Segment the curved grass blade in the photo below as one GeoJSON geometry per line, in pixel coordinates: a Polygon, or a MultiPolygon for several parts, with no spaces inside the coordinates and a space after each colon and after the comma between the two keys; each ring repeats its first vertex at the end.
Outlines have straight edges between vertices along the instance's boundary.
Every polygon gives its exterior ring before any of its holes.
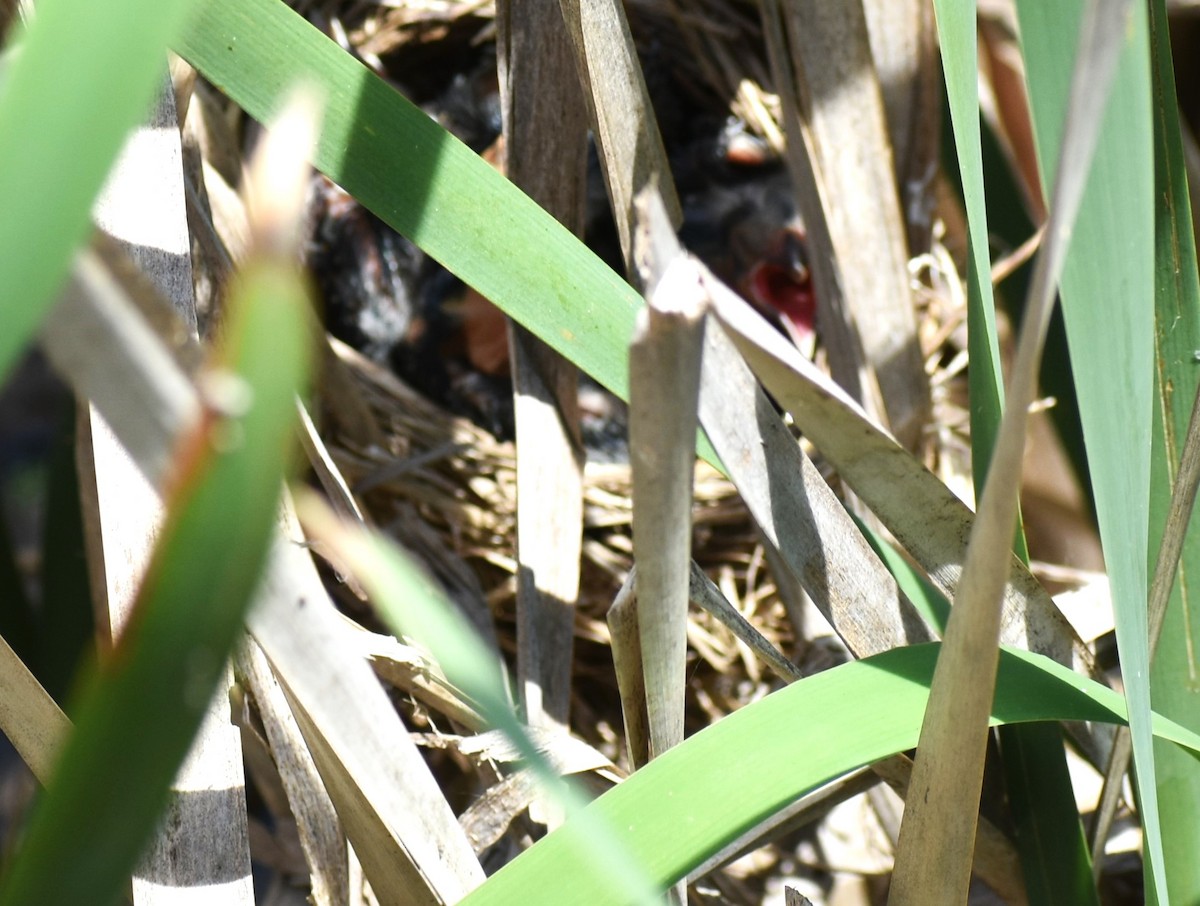
{"type": "Polygon", "coordinates": [[[167,43],[181,30],[193,4],[187,0],[134,0],[117,4],[100,4],[82,0],[43,0],[21,43],[21,52],[11,58],[0,87],[0,167],[0,307],[0,376],[4,375],[36,327],[64,278],[70,253],[88,235],[90,207],[128,130],[143,118],[156,89],[167,43]],[[64,49],[70,52],[70,65],[64,65],[64,49]]]}
{"type": "MultiPolygon", "coordinates": [[[[731,840],[827,780],[915,745],[939,646],[935,643],[899,649],[841,666],[793,684],[707,728],[647,765],[587,809],[622,830],[624,842],[639,853],[654,882],[664,889],[731,840]]],[[[992,724],[1050,720],[1124,721],[1124,702],[1116,693],[1038,655],[1013,649],[1001,650],[992,724]]],[[[464,901],[464,905],[529,903],[617,905],[623,901],[612,880],[585,855],[571,850],[566,833],[572,826],[569,822],[504,868],[464,901]]],[[[1200,736],[1156,715],[1156,732],[1196,752],[1200,736]]]]}
{"type": "Polygon", "coordinates": [[[0,902],[8,906],[86,902],[109,903],[117,898],[166,801],[168,787],[184,756],[219,679],[258,581],[276,519],[281,477],[289,465],[295,415],[294,396],[306,380],[310,338],[298,310],[305,293],[298,275],[290,268],[264,261],[243,274],[238,282],[224,354],[227,370],[211,372],[209,384],[225,411],[210,407],[203,425],[182,443],[164,528],[127,631],[75,706],[76,728],[66,742],[45,799],[35,811],[27,837],[0,890],[0,902]],[[61,860],[66,852],[74,854],[68,867],[61,860]]]}

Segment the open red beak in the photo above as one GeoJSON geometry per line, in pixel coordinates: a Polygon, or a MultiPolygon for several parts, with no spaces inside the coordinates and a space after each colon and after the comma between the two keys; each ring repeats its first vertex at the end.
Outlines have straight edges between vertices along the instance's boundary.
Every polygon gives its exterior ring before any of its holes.
{"type": "Polygon", "coordinates": [[[765,314],[781,316],[789,333],[798,341],[802,338],[808,343],[815,334],[816,299],[805,252],[805,235],[800,229],[790,227],[782,230],[773,241],[767,254],[751,269],[746,282],[746,290],[753,304],[765,314]]]}

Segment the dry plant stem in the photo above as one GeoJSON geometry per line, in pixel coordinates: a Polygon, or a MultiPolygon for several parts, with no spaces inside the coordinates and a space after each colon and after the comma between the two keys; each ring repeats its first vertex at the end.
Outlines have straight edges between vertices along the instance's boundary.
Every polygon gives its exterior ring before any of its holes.
{"type": "Polygon", "coordinates": [[[868,366],[853,312],[848,308],[827,215],[830,207],[815,169],[811,135],[806,124],[801,118],[796,86],[784,26],[781,0],[759,0],[765,40],[774,80],[778,88],[787,140],[786,159],[799,209],[803,212],[816,295],[821,301],[817,314],[819,331],[829,356],[830,368],[835,380],[878,424],[886,424],[881,391],[874,371],[868,366]]]}
{"type": "Polygon", "coordinates": [[[274,547],[260,599],[247,623],[293,703],[293,710],[348,837],[382,904],[446,904],[455,902],[484,880],[482,869],[428,767],[375,677],[344,636],[341,619],[325,592],[308,551],[289,538],[300,536],[292,523],[285,538],[282,532],[274,547]]]}
{"type": "MultiPolygon", "coordinates": [[[[575,606],[579,587],[583,516],[583,460],[579,435],[576,368],[511,320],[508,325],[514,389],[517,447],[517,673],[520,698],[528,724],[567,727],[575,606]]],[[[496,14],[498,57],[505,141],[506,169],[510,179],[576,235],[582,232],[586,187],[586,106],[576,73],[572,47],[556,0],[498,0],[496,14]]]]}
{"type": "MultiPolygon", "coordinates": [[[[176,887],[207,889],[210,896],[232,904],[253,904],[244,780],[239,732],[230,723],[226,698],[230,675],[217,691],[185,761],[174,780],[167,818],[142,857],[133,882],[134,904],[160,903],[176,887]],[[211,833],[214,822],[224,830],[220,835],[211,833]]],[[[194,334],[196,322],[182,176],[181,145],[173,91],[164,67],[162,88],[148,122],[133,132],[95,208],[96,222],[121,246],[194,334]]],[[[84,404],[79,415],[78,451],[88,564],[98,623],[106,646],[114,645],[131,611],[164,514],[160,498],[94,405],[84,404]]]]}
{"type": "Polygon", "coordinates": [[[519,692],[527,722],[534,726],[551,725],[567,727],[576,599],[579,587],[583,518],[583,464],[578,434],[577,369],[516,324],[509,322],[514,383],[517,449],[517,668],[519,692]]]}
{"type": "Polygon", "coordinates": [[[1200,393],[1197,394],[1190,417],[1188,429],[1178,470],[1173,484],[1172,495],[1163,537],[1158,553],[1150,590],[1148,609],[1148,642],[1152,659],[1161,634],[1164,618],[1175,579],[1183,546],[1194,509],[1200,478],[1200,393]]]}
{"type": "Polygon", "coordinates": [[[288,807],[295,818],[301,844],[310,873],[311,898],[315,906],[350,906],[346,839],[333,804],[328,795],[284,693],[277,681],[262,650],[253,641],[246,639],[235,656],[235,672],[255,700],[262,719],[271,754],[287,797],[288,807]]]}
{"type": "Polygon", "coordinates": [[[986,748],[988,717],[994,692],[1003,592],[1008,574],[1011,539],[1015,525],[1017,498],[1028,408],[1034,397],[1037,365],[1053,296],[1026,319],[1007,403],[978,514],[973,527],[961,581],[934,674],[898,846],[889,903],[899,906],[932,902],[965,902],[976,836],[977,813],[986,748]]]}
{"type": "Polygon", "coordinates": [[[633,274],[634,197],[656,179],[672,224],[678,227],[683,217],[669,177],[670,171],[663,143],[655,120],[623,7],[618,0],[559,0],[562,13],[575,48],[579,77],[589,104],[601,162],[628,272],[633,274]]]}
{"type": "Polygon", "coordinates": [[[639,316],[630,350],[630,455],[633,489],[633,541],[637,575],[638,621],[647,699],[651,759],[683,740],[692,489],[705,297],[701,285],[681,254],[666,265],[653,233],[665,231],[668,251],[675,237],[656,193],[638,196],[639,214],[636,256],[641,280],[653,287],[639,316]]]}
{"type": "Polygon", "coordinates": [[[705,336],[705,359],[701,377],[700,418],[708,436],[762,532],[764,543],[773,546],[853,654],[860,657],[931,639],[931,633],[866,541],[836,496],[790,434],[732,342],[717,323],[709,323],[705,336]]]}
{"type": "MultiPolygon", "coordinates": [[[[862,1],[820,4],[782,0],[802,114],[809,127],[814,169],[826,203],[825,214],[848,308],[855,319],[867,362],[886,392],[883,401],[889,425],[905,446],[916,446],[929,411],[929,389],[919,345],[907,269],[907,251],[879,85],[872,61],[862,1]]],[[[811,212],[802,208],[807,221],[811,212]]]]}
{"type": "MultiPolygon", "coordinates": [[[[630,571],[617,594],[606,618],[611,636],[611,647],[621,700],[628,752],[631,764],[635,770],[648,762],[650,749],[647,710],[646,677],[642,662],[638,601],[636,593],[638,570],[636,564],[630,571]]],[[[692,560],[689,565],[688,599],[721,621],[778,675],[789,682],[802,677],[801,671],[790,662],[730,604],[697,564],[692,560]]]]}
{"type": "Polygon", "coordinates": [[[694,560],[690,566],[689,600],[720,621],[764,663],[778,677],[788,682],[797,680],[805,676],[799,668],[789,660],[767,639],[732,605],[694,560]]]}
{"type": "Polygon", "coordinates": [[[58,748],[70,728],[70,721],[4,639],[0,637],[0,730],[10,742],[21,758],[41,784],[46,785],[51,777],[58,748]]]}
{"type": "MultiPolygon", "coordinates": [[[[1152,663],[1177,573],[1180,559],[1200,484],[1200,392],[1194,402],[1178,470],[1174,479],[1170,504],[1151,582],[1148,604],[1148,641],[1150,658],[1152,663]]],[[[1098,875],[1104,854],[1104,845],[1120,799],[1122,783],[1132,752],[1132,741],[1128,727],[1118,727],[1092,829],[1092,847],[1093,871],[1098,875]]]]}
{"type": "Polygon", "coordinates": [[[86,249],[77,256],[65,292],[46,318],[39,338],[53,367],[78,390],[85,388],[94,408],[102,412],[134,461],[152,484],[162,479],[170,463],[172,451],[164,439],[180,435],[200,418],[201,408],[195,390],[151,328],[128,301],[128,293],[109,266],[94,250],[86,249]]]}
{"type": "Polygon", "coordinates": [[[296,404],[299,419],[301,444],[319,482],[330,500],[332,505],[342,518],[362,524],[367,524],[364,515],[319,433],[304,403],[297,399],[296,404]]]}
{"type": "MultiPolygon", "coordinates": [[[[995,825],[982,816],[978,820],[971,870],[973,874],[989,886],[1010,906],[1023,906],[1029,901],[1020,864],[1020,857],[1012,841],[995,825]]],[[[914,762],[905,755],[898,755],[872,765],[872,771],[889,785],[894,792],[907,802],[914,762]]]]}
{"type": "Polygon", "coordinates": [[[1109,84],[1121,46],[1130,4],[1114,4],[1104,9],[1091,3],[1081,29],[1081,48],[1071,88],[1071,99],[1045,241],[1037,259],[1006,405],[986,483],[968,547],[961,588],[952,611],[930,689],[898,847],[889,902],[894,905],[965,902],[969,885],[990,709],[995,686],[1002,592],[1007,578],[1009,557],[996,555],[1009,550],[1015,522],[1028,409],[1035,397],[1038,365],[1071,232],[1085,186],[1109,84]]]}
{"type": "Polygon", "coordinates": [[[634,570],[631,570],[618,592],[607,614],[607,623],[611,636],[611,649],[621,702],[629,761],[634,771],[649,762],[649,741],[645,681],[641,653],[641,645],[636,601],[634,570]]]}

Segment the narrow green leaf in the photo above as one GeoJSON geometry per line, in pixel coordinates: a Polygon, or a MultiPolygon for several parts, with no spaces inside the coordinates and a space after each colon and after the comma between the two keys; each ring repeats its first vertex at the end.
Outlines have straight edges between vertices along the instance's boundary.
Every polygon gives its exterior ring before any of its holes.
{"type": "MultiPolygon", "coordinates": [[[[1156,346],[1155,351],[1156,400],[1150,523],[1151,533],[1150,563],[1154,563],[1195,395],[1200,381],[1195,352],[1200,348],[1200,286],[1180,130],[1165,3],[1159,0],[1150,4],[1151,51],[1153,63],[1156,208],[1155,243],[1156,346]]],[[[1186,536],[1174,587],[1151,670],[1152,697],[1157,710],[1192,728],[1200,727],[1200,690],[1196,688],[1194,641],[1200,629],[1200,617],[1189,603],[1189,577],[1200,572],[1200,531],[1196,531],[1194,524],[1186,536]]],[[[1195,820],[1200,804],[1200,771],[1194,760],[1156,742],[1155,755],[1169,897],[1180,903],[1200,902],[1200,862],[1194,857],[1200,846],[1200,827],[1195,820]]]]}
{"type": "MultiPolygon", "coordinates": [[[[1134,17],[1112,92],[1102,134],[1061,282],[1062,300],[1102,542],[1113,594],[1124,682],[1131,707],[1136,776],[1143,792],[1155,789],[1153,749],[1148,726],[1150,699],[1146,617],[1148,508],[1150,479],[1153,307],[1154,188],[1148,29],[1145,6],[1135,3],[1134,17]]],[[[1074,54],[1064,53],[1063,36],[1078,33],[1082,4],[1076,0],[1049,4],[1033,0],[1017,0],[1038,154],[1045,186],[1053,184],[1074,54]]],[[[1162,844],[1156,797],[1140,797],[1146,846],[1159,890],[1163,888],[1162,844]]]]}
{"type": "Polygon", "coordinates": [[[168,786],[184,757],[218,681],[258,581],[276,519],[281,477],[288,467],[293,440],[294,398],[307,372],[309,338],[300,313],[304,295],[297,273],[264,263],[241,275],[231,305],[226,361],[230,370],[210,373],[211,400],[221,404],[183,450],[166,522],[127,630],[73,708],[77,723],[66,744],[44,799],[36,808],[28,835],[0,889],[3,906],[58,906],[65,903],[111,903],[118,897],[166,801],[168,786]]]}
{"type": "Polygon", "coordinates": [[[994,312],[979,123],[978,74],[975,4],[936,0],[935,7],[950,116],[968,225],[968,339],[970,360],[969,379],[973,471],[977,499],[982,491],[999,427],[1004,395],[994,312]]]}
{"type": "MultiPolygon", "coordinates": [[[[943,65],[967,219],[969,251],[967,275],[970,416],[975,499],[981,499],[1002,415],[1004,392],[997,341],[985,201],[979,110],[975,4],[937,0],[936,6],[943,65]]],[[[1090,860],[1068,775],[1061,731],[1053,726],[1017,726],[1000,728],[1001,746],[1011,808],[1028,896],[1032,904],[1095,903],[1099,902],[1090,869],[1090,860]]],[[[1018,509],[1014,550],[1027,563],[1028,551],[1018,509]]]]}
{"type": "Polygon", "coordinates": [[[5,326],[0,333],[0,377],[7,373],[17,352],[26,344],[65,276],[69,255],[88,233],[90,208],[128,130],[143,117],[166,70],[165,47],[182,27],[193,4],[187,0],[133,0],[113,4],[76,0],[40,0],[34,20],[0,83],[0,209],[0,316],[5,326]]]}
{"type": "Polygon", "coordinates": [[[1000,726],[1000,739],[1010,808],[1029,902],[1056,906],[1060,904],[1099,904],[1099,896],[1091,868],[1091,861],[1083,828],[1074,802],[1073,787],[1066,761],[1062,729],[1053,723],[1000,726]]]}

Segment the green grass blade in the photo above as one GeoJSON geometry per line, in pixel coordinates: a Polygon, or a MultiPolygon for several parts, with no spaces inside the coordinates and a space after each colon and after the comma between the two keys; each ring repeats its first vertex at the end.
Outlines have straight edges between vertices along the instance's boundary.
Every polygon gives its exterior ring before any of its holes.
{"type": "Polygon", "coordinates": [[[1040,723],[1003,726],[999,730],[1009,804],[1029,902],[1051,906],[1058,904],[1100,904],[1084,830],[1075,805],[1072,784],[1066,761],[1062,729],[1055,724],[1040,723]]]}
{"type": "Polygon", "coordinates": [[[939,635],[944,632],[950,611],[950,603],[931,581],[908,562],[901,553],[873,529],[856,519],[855,521],[868,543],[894,577],[903,594],[910,600],[919,614],[939,635]]]}
{"type": "MultiPolygon", "coordinates": [[[[968,226],[969,255],[967,272],[970,417],[975,498],[981,498],[1002,415],[1004,394],[996,330],[984,188],[979,109],[975,4],[937,0],[936,5],[942,60],[968,226]]],[[[1090,868],[1090,859],[1067,771],[1061,730],[1050,726],[1013,726],[999,729],[1011,811],[1029,899],[1032,904],[1097,903],[1098,899],[1090,868]]],[[[1018,510],[1014,549],[1027,562],[1028,552],[1018,510]]]]}
{"type": "MultiPolygon", "coordinates": [[[[936,644],[906,647],[842,666],[797,682],[705,729],[643,768],[588,808],[624,831],[624,842],[640,854],[654,881],[664,888],[729,841],[821,783],[862,765],[915,745],[938,648],[936,644]]],[[[1040,656],[1005,648],[1001,654],[992,723],[1071,719],[1121,721],[1125,712],[1122,697],[1040,656]]],[[[614,904],[622,902],[611,881],[585,857],[570,851],[565,833],[551,834],[498,873],[463,902],[468,906],[487,904],[614,904]]],[[[1163,719],[1155,718],[1157,731],[1196,750],[1200,737],[1163,719]]]]}
{"type": "MultiPolygon", "coordinates": [[[[1150,699],[1146,616],[1148,511],[1150,466],[1153,318],[1153,160],[1147,20],[1144,8],[1138,3],[1126,48],[1116,77],[1102,135],[1062,279],[1062,300],[1104,554],[1112,584],[1123,675],[1132,713],[1135,771],[1142,791],[1155,790],[1153,748],[1148,726],[1150,699]]],[[[1045,186],[1053,183],[1072,61],[1063,50],[1063,36],[1077,34],[1082,6],[1080,2],[1042,3],[1037,0],[1017,0],[1038,152],[1045,186]]],[[[1162,843],[1155,796],[1143,795],[1141,801],[1146,847],[1159,889],[1163,888],[1162,843]]]]}
{"type": "Polygon", "coordinates": [[[967,278],[970,370],[969,379],[972,449],[972,461],[977,499],[981,493],[998,430],[1003,403],[1003,387],[994,312],[980,136],[975,11],[975,4],[937,0],[935,6],[949,108],[964,204],[968,222],[968,267],[967,278]]]}
{"type": "MultiPolygon", "coordinates": [[[[1151,563],[1155,559],[1198,383],[1195,354],[1200,347],[1200,286],[1181,140],[1165,4],[1160,0],[1150,4],[1151,40],[1155,102],[1156,204],[1155,252],[1156,304],[1156,396],[1151,507],[1151,563]]],[[[1200,533],[1193,528],[1186,534],[1175,585],[1151,670],[1152,697],[1157,709],[1188,727],[1200,727],[1200,695],[1195,685],[1194,641],[1200,629],[1200,618],[1188,602],[1189,577],[1200,571],[1200,533]]],[[[1200,827],[1194,819],[1200,806],[1200,770],[1194,760],[1156,742],[1155,753],[1168,891],[1174,901],[1188,904],[1200,901],[1200,865],[1194,857],[1200,845],[1200,827]]]]}
{"type": "Polygon", "coordinates": [[[144,116],[165,69],[165,47],[182,27],[193,4],[187,0],[131,0],[113,4],[76,0],[40,0],[36,17],[0,84],[0,180],[0,319],[0,377],[7,373],[18,351],[25,345],[64,278],[70,253],[88,235],[90,207],[128,130],[144,116]]]}
{"type": "Polygon", "coordinates": [[[226,358],[229,371],[210,375],[227,413],[211,410],[203,427],[184,445],[165,526],[125,634],[73,709],[76,720],[46,794],[37,807],[23,845],[0,889],[3,906],[58,906],[65,903],[111,903],[120,895],[166,801],[168,786],[183,759],[219,679],[256,586],[276,521],[281,478],[290,463],[296,393],[305,382],[310,340],[300,314],[303,297],[298,275],[277,265],[262,264],[243,274],[232,300],[226,358]]]}

